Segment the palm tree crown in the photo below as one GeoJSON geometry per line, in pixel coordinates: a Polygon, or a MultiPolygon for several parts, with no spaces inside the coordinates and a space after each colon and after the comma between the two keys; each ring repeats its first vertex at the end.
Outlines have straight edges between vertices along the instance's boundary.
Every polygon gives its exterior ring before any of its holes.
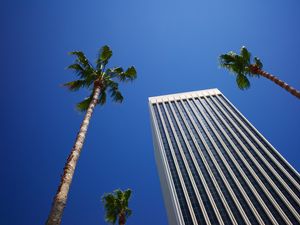
{"type": "Polygon", "coordinates": [[[119,225],[123,225],[125,224],[128,217],[132,214],[132,210],[128,208],[128,205],[131,194],[131,190],[129,189],[125,190],[124,192],[118,189],[119,190],[116,190],[112,193],[105,194],[102,198],[106,212],[105,218],[107,222],[114,224],[115,224],[118,218],[119,225]]]}
{"type": "Polygon", "coordinates": [[[259,58],[254,57],[254,62],[251,63],[251,55],[247,48],[243,46],[240,51],[240,55],[237,54],[231,51],[226,54],[222,54],[219,58],[220,66],[225,68],[232,72],[236,75],[236,81],[239,88],[243,90],[250,88],[250,83],[247,77],[257,77],[262,76],[273,82],[282,88],[286,90],[291,94],[300,99],[300,91],[291,86],[273,75],[267,72],[262,70],[263,65],[259,58]]]}
{"type": "Polygon", "coordinates": [[[101,105],[105,104],[106,100],[106,92],[109,91],[111,96],[112,100],[116,102],[123,102],[123,96],[119,90],[119,86],[116,80],[123,82],[135,80],[136,76],[136,70],[134,66],[129,67],[125,72],[122,67],[106,68],[108,61],[112,57],[112,52],[110,48],[106,45],[100,49],[98,57],[96,61],[96,65],[95,67],[90,63],[82,51],[74,51],[69,54],[74,55],[77,57],[74,63],[67,68],[74,70],[77,75],[78,75],[79,79],[64,84],[68,89],[72,91],[76,91],[82,88],[86,88],[91,89],[91,93],[89,97],[86,98],[82,101],[77,104],[77,109],[81,111],[86,111],[93,97],[94,88],[98,87],[100,88],[100,92],[97,103],[101,105]]]}
{"type": "Polygon", "coordinates": [[[259,77],[260,75],[256,72],[255,68],[258,69],[262,69],[263,65],[259,58],[255,57],[254,58],[254,63],[251,63],[251,55],[250,53],[245,46],[243,46],[240,51],[240,55],[237,54],[232,51],[228,52],[227,54],[223,54],[219,57],[220,65],[220,66],[225,68],[232,72],[237,76],[236,79],[237,84],[239,88],[243,90],[248,88],[250,87],[250,83],[247,77],[248,76],[252,77],[254,76],[259,77]]]}

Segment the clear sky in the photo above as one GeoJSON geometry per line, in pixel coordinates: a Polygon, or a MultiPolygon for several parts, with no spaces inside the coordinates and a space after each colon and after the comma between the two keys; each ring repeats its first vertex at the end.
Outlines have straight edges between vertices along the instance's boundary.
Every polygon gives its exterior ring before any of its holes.
{"type": "Polygon", "coordinates": [[[85,145],[76,170],[62,224],[69,225],[96,225],[105,224],[101,196],[118,188],[132,188],[133,194],[130,204],[133,214],[127,225],[167,225],[167,220],[154,159],[147,98],[151,96],[218,87],[224,94],[299,172],[300,168],[299,145],[300,101],[264,78],[251,80],[252,88],[243,92],[236,87],[235,77],[218,67],[218,55],[232,50],[237,51],[245,44],[253,54],[259,56],[264,64],[264,69],[276,75],[293,86],[300,88],[299,65],[300,39],[300,1],[294,0],[260,1],[222,0],[153,0],[149,1],[133,0],[63,0],[40,1],[36,0],[3,0],[0,7],[1,41],[1,112],[0,171],[1,179],[0,204],[1,210],[0,223],[4,225],[43,224],[48,215],[64,164],[72,146],[83,116],[75,110],[75,103],[86,97],[87,92],[70,93],[59,85],[76,77],[65,68],[74,61],[67,53],[74,50],[82,50],[93,62],[100,47],[106,44],[112,48],[113,56],[109,65],[127,67],[135,64],[139,77],[134,83],[121,86],[125,99],[123,104],[108,104],[103,107],[97,107],[90,125],[85,145]]]}

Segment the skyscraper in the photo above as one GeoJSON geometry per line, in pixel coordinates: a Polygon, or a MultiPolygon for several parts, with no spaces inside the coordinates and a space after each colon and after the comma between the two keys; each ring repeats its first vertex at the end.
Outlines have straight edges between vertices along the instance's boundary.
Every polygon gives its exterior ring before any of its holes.
{"type": "Polygon", "coordinates": [[[149,103],[155,154],[163,195],[170,225],[223,224],[227,225],[234,224],[300,224],[300,177],[298,173],[222,94],[217,88],[206,90],[153,97],[149,97],[149,103]]]}

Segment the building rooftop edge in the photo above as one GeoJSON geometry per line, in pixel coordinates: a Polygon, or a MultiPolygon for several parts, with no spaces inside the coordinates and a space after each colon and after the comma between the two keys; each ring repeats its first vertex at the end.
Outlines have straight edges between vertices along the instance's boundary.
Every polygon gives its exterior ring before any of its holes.
{"type": "Polygon", "coordinates": [[[164,99],[170,98],[183,97],[187,97],[189,95],[206,96],[211,95],[222,94],[219,89],[215,88],[211,88],[213,89],[209,89],[194,91],[185,92],[170,94],[165,95],[153,96],[148,98],[149,102],[157,101],[164,99]]]}

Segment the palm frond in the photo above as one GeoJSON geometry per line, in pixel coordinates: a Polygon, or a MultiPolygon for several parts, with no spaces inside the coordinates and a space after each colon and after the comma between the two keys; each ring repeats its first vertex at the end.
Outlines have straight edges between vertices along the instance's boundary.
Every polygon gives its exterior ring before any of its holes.
{"type": "Polygon", "coordinates": [[[108,83],[108,87],[109,89],[110,95],[113,101],[118,102],[116,103],[121,103],[123,100],[124,99],[120,91],[119,90],[119,84],[111,80],[110,80],[106,83],[108,83]]]}
{"type": "Polygon", "coordinates": [[[119,189],[118,189],[114,191],[114,193],[118,200],[122,200],[123,196],[123,192],[119,189]]]}
{"type": "Polygon", "coordinates": [[[93,94],[92,92],[91,96],[90,96],[86,98],[82,101],[77,104],[76,106],[77,110],[83,112],[87,110],[92,100],[92,96],[93,94]]]}
{"type": "Polygon", "coordinates": [[[86,69],[86,68],[91,66],[87,58],[83,52],[81,51],[75,51],[68,53],[71,55],[75,55],[77,57],[76,62],[82,65],[82,67],[86,69]]]}
{"type": "Polygon", "coordinates": [[[102,47],[99,51],[98,57],[96,61],[97,67],[97,69],[102,69],[102,67],[103,67],[107,64],[109,59],[110,59],[112,55],[112,51],[109,46],[106,45],[102,47]]]}
{"type": "Polygon", "coordinates": [[[105,220],[110,223],[115,224],[117,220],[118,216],[117,209],[116,211],[115,206],[114,204],[110,204],[106,203],[105,206],[106,211],[105,220]]]}
{"type": "Polygon", "coordinates": [[[245,53],[246,59],[244,59],[244,57],[235,53],[231,51],[226,54],[220,55],[219,60],[219,62],[220,66],[227,69],[231,72],[237,75],[242,73],[242,74],[246,73],[247,69],[246,68],[248,65],[249,64],[247,60],[249,59],[246,57],[250,57],[246,51],[246,49],[244,48],[242,48],[243,52],[244,55],[245,53]]]}
{"type": "Polygon", "coordinates": [[[133,81],[135,78],[136,80],[137,74],[136,70],[134,66],[130,66],[132,67],[129,67],[126,71],[123,76],[123,80],[126,81],[133,81]]]}
{"type": "Polygon", "coordinates": [[[89,87],[94,84],[94,83],[99,77],[99,75],[94,73],[90,74],[92,75],[86,77],[85,80],[87,84],[87,87],[89,87]]]}
{"type": "Polygon", "coordinates": [[[219,64],[221,67],[229,69],[230,68],[233,63],[234,65],[235,59],[236,54],[232,52],[228,52],[230,53],[220,55],[219,58],[219,64]]]}
{"type": "Polygon", "coordinates": [[[75,55],[77,57],[75,61],[76,62],[67,67],[73,70],[81,79],[85,79],[86,81],[86,87],[90,87],[97,78],[97,75],[95,70],[86,57],[83,52],[79,51],[73,51],[75,52],[70,52],[71,55],[75,55]]]}
{"type": "Polygon", "coordinates": [[[261,61],[258,57],[254,57],[254,62],[256,66],[260,69],[264,68],[263,67],[263,65],[261,61]]]}
{"type": "Polygon", "coordinates": [[[132,192],[130,189],[128,189],[124,191],[124,199],[127,204],[131,196],[132,192]]]}
{"type": "Polygon", "coordinates": [[[124,198],[127,200],[129,200],[130,196],[131,198],[132,191],[129,189],[128,189],[124,191],[124,198]]]}
{"type": "Polygon", "coordinates": [[[114,101],[118,103],[122,103],[124,99],[124,98],[120,91],[118,90],[112,90],[111,93],[111,97],[113,100],[114,101]]]}
{"type": "Polygon", "coordinates": [[[225,68],[234,73],[238,73],[240,70],[237,63],[237,59],[236,54],[232,54],[232,52],[230,52],[227,54],[220,55],[219,59],[219,63],[221,67],[225,68]]]}
{"type": "Polygon", "coordinates": [[[123,73],[124,73],[124,71],[122,67],[116,67],[112,68],[108,68],[105,73],[108,77],[113,78],[118,76],[123,73]]]}
{"type": "Polygon", "coordinates": [[[248,89],[250,87],[250,83],[248,79],[245,75],[242,74],[238,74],[236,78],[236,80],[238,87],[242,90],[248,89]]]}
{"type": "Polygon", "coordinates": [[[236,53],[235,55],[235,53],[231,51],[231,52],[226,53],[228,54],[223,54],[219,56],[219,60],[221,65],[224,64],[230,64],[234,62],[235,60],[236,53]]]}
{"type": "Polygon", "coordinates": [[[105,221],[110,223],[115,224],[117,220],[117,216],[115,214],[111,213],[107,213],[105,217],[105,221]]]}
{"type": "Polygon", "coordinates": [[[106,211],[105,220],[108,222],[115,224],[115,223],[117,220],[118,215],[118,211],[116,207],[116,200],[114,195],[110,193],[109,194],[105,194],[102,198],[103,204],[104,202],[104,207],[106,211]]]}
{"type": "Polygon", "coordinates": [[[122,67],[115,67],[107,69],[106,73],[110,75],[113,75],[123,73],[124,71],[122,67]]]}
{"type": "Polygon", "coordinates": [[[124,71],[122,67],[117,67],[109,69],[107,69],[106,74],[111,77],[113,78],[115,77],[119,79],[119,80],[123,82],[132,81],[137,78],[137,73],[135,68],[134,66],[130,66],[124,73],[124,71]]]}
{"type": "Polygon", "coordinates": [[[132,210],[131,209],[127,209],[126,212],[126,218],[127,218],[132,215],[132,210]]]}
{"type": "Polygon", "coordinates": [[[80,64],[79,63],[75,63],[70,65],[69,64],[68,69],[72,69],[73,70],[80,75],[83,75],[81,74],[85,71],[84,70],[80,64]]]}
{"type": "Polygon", "coordinates": [[[62,85],[66,87],[71,91],[75,91],[79,90],[79,89],[84,87],[87,86],[87,82],[84,80],[77,80],[69,82],[68,82],[62,85]]]}
{"type": "Polygon", "coordinates": [[[100,93],[98,101],[98,104],[103,105],[106,103],[106,91],[104,90],[103,89],[100,93]]]}
{"type": "Polygon", "coordinates": [[[242,45],[241,52],[241,56],[244,64],[249,65],[250,63],[251,58],[251,54],[244,45],[243,47],[242,45]]]}
{"type": "Polygon", "coordinates": [[[79,63],[75,62],[76,63],[72,64],[66,68],[73,70],[77,76],[79,76],[81,79],[92,78],[95,71],[94,71],[92,67],[83,68],[79,63]]]}

